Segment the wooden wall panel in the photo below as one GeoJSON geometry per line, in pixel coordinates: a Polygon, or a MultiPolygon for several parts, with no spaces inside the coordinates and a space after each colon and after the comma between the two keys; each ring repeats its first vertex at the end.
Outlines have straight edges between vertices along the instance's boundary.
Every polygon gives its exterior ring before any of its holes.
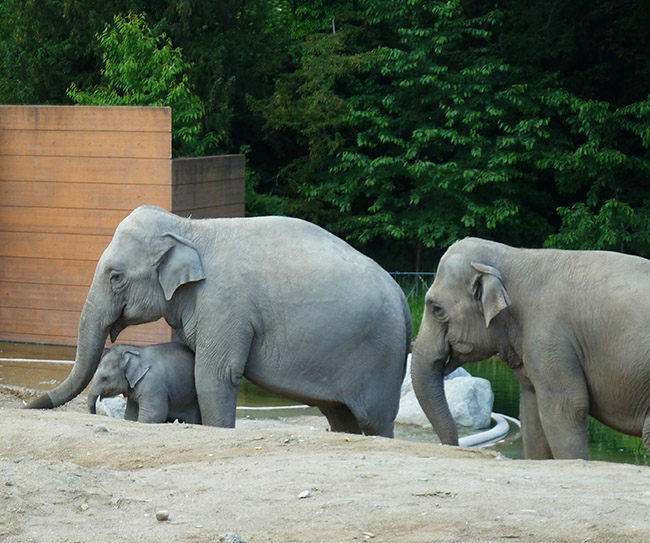
{"type": "Polygon", "coordinates": [[[0,283],[0,306],[11,308],[70,311],[72,307],[77,309],[82,307],[88,292],[88,286],[64,285],[59,285],[48,283],[4,282],[0,283]]]}
{"type": "MultiPolygon", "coordinates": [[[[0,215],[0,231],[11,229],[16,233],[34,233],[73,234],[78,235],[80,225],[84,225],[84,232],[89,235],[98,236],[112,236],[116,225],[131,211],[95,209],[68,209],[44,207],[37,210],[27,207],[6,207],[0,215]]],[[[106,243],[103,237],[100,244],[105,247],[106,243]]],[[[84,254],[79,254],[77,258],[84,258],[84,254]]]]}
{"type": "MultiPolygon", "coordinates": [[[[117,225],[131,210],[141,204],[153,204],[171,210],[171,112],[169,108],[52,106],[0,106],[0,339],[75,344],[80,313],[99,258],[108,244],[117,225]]],[[[120,335],[120,342],[151,343],[171,340],[171,332],[165,321],[128,328],[120,335]]]]}
{"type": "Polygon", "coordinates": [[[244,174],[245,159],[245,155],[219,155],[199,158],[186,158],[174,159],[172,164],[174,184],[188,184],[203,183],[215,181],[222,181],[241,178],[244,174]]]}
{"type": "Polygon", "coordinates": [[[22,157],[18,161],[15,156],[0,154],[0,181],[14,181],[33,182],[37,181],[65,183],[80,183],[89,184],[98,183],[124,185],[126,181],[137,185],[158,184],[168,186],[171,175],[171,160],[98,157],[77,157],[71,161],[69,157],[47,156],[34,156],[22,157]]]}
{"type": "Polygon", "coordinates": [[[78,132],[85,131],[152,132],[165,132],[170,133],[171,119],[171,108],[96,106],[90,107],[78,106],[3,106],[0,110],[0,124],[3,128],[23,130],[57,130],[78,132]]]}
{"type": "Polygon", "coordinates": [[[97,262],[78,260],[55,260],[43,258],[9,258],[0,256],[0,276],[2,280],[14,283],[42,283],[46,281],[50,284],[61,285],[89,285],[94,273],[97,262]],[[45,268],[48,274],[42,273],[45,268]]]}
{"type": "MultiPolygon", "coordinates": [[[[0,339],[51,343],[76,344],[80,313],[99,258],[108,244],[117,225],[132,209],[142,204],[154,204],[182,215],[199,218],[244,216],[244,155],[171,160],[171,113],[170,108],[50,106],[0,106],[0,339]]],[[[120,336],[119,342],[140,344],[170,341],[171,329],[162,321],[125,329],[120,336]]]]}
{"type": "MultiPolygon", "coordinates": [[[[3,340],[26,341],[59,344],[76,345],[79,320],[79,313],[75,311],[55,311],[0,307],[0,336],[3,340]]],[[[118,339],[119,343],[146,344],[167,342],[171,340],[171,332],[167,323],[161,320],[154,323],[149,323],[144,325],[128,327],[120,335],[118,339]]],[[[110,347],[110,338],[106,344],[110,347]]]]}
{"type": "Polygon", "coordinates": [[[223,155],[208,157],[172,160],[172,211],[183,216],[191,216],[195,218],[238,217],[243,217],[245,213],[245,155],[223,155]]]}
{"type": "Polygon", "coordinates": [[[64,260],[37,258],[27,258],[5,257],[0,256],[0,275],[3,281],[11,282],[34,283],[39,284],[44,283],[62,285],[89,285],[89,278],[93,277],[97,261],[64,260]],[[48,273],[43,273],[44,268],[48,273]]]}
{"type": "Polygon", "coordinates": [[[202,208],[196,208],[185,211],[179,210],[175,210],[175,213],[184,217],[189,217],[197,219],[214,218],[232,218],[244,216],[242,209],[242,204],[239,203],[231,205],[224,205],[202,208]]]}
{"type": "MultiPolygon", "coordinates": [[[[35,258],[73,260],[88,260],[96,263],[110,241],[110,236],[97,236],[80,234],[41,233],[37,234],[18,232],[0,232],[0,257],[35,258]]],[[[47,268],[44,268],[44,277],[47,277],[47,268]]],[[[0,270],[0,281],[4,275],[0,270]]]]}
{"type": "Polygon", "coordinates": [[[0,201],[4,207],[42,207],[67,210],[71,208],[90,210],[104,210],[111,211],[120,210],[129,211],[142,204],[153,202],[165,202],[169,195],[169,185],[145,185],[125,183],[124,178],[122,184],[63,183],[11,181],[0,181],[0,201]]]}
{"type": "Polygon", "coordinates": [[[142,132],[137,133],[92,131],[74,132],[39,130],[7,130],[0,128],[0,155],[25,156],[104,157],[133,158],[158,158],[169,159],[171,151],[171,141],[162,141],[158,133],[142,132]]]}

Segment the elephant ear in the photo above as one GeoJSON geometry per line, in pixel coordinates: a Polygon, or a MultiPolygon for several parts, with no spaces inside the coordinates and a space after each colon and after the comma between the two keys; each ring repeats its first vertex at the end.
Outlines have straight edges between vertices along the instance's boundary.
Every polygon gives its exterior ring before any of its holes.
{"type": "Polygon", "coordinates": [[[487,328],[494,317],[511,305],[511,301],[503,283],[499,270],[491,266],[475,262],[471,262],[471,266],[478,272],[473,281],[472,288],[475,298],[480,301],[487,328]]]}
{"type": "Polygon", "coordinates": [[[139,351],[126,350],[122,356],[123,370],[130,387],[133,389],[149,370],[151,366],[141,358],[139,351]]]}
{"type": "Polygon", "coordinates": [[[205,279],[205,275],[198,250],[192,242],[178,235],[171,233],[165,233],[163,236],[170,239],[170,244],[158,261],[158,278],[167,301],[171,300],[174,293],[179,287],[187,283],[200,281],[205,279]]]}

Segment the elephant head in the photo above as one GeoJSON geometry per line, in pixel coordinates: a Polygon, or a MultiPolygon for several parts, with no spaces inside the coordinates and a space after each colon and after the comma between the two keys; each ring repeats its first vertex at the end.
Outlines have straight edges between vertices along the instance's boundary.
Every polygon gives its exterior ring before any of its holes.
{"type": "Polygon", "coordinates": [[[95,373],[88,395],[88,407],[90,413],[96,413],[96,401],[103,397],[110,397],[122,394],[126,396],[146,374],[151,366],[141,357],[139,352],[132,347],[119,345],[110,349],[101,360],[95,373]]]}
{"type": "Polygon", "coordinates": [[[90,381],[98,365],[109,333],[113,342],[126,326],[155,321],[167,315],[172,305],[171,300],[178,288],[185,284],[205,279],[200,256],[194,244],[181,234],[183,219],[161,209],[151,206],[142,206],[135,210],[119,224],[111,241],[99,260],[79,321],[77,353],[72,371],[60,385],[28,404],[26,408],[51,408],[64,404],[80,393],[90,381]]]}
{"type": "Polygon", "coordinates": [[[473,240],[467,239],[453,245],[441,259],[434,282],[426,294],[425,309],[419,333],[413,347],[412,368],[412,380],[415,393],[424,411],[443,444],[458,445],[458,436],[456,426],[449,410],[444,391],[444,377],[464,363],[480,361],[498,353],[503,330],[500,322],[504,311],[511,303],[498,268],[486,262],[494,262],[494,254],[483,255],[471,250],[473,240]]]}

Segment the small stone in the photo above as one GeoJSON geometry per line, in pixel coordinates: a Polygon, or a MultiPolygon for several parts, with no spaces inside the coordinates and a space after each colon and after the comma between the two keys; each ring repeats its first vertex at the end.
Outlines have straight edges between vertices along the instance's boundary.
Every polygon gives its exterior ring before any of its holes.
{"type": "Polygon", "coordinates": [[[219,541],[225,543],[245,543],[244,538],[240,535],[236,533],[230,532],[225,532],[219,535],[219,541]]]}
{"type": "Polygon", "coordinates": [[[84,504],[81,504],[79,508],[80,508],[81,511],[87,511],[89,509],[89,505],[86,503],[82,503],[84,504]]]}
{"type": "Polygon", "coordinates": [[[169,519],[169,511],[167,510],[159,510],[156,514],[155,516],[158,521],[165,521],[169,519]]]}
{"type": "Polygon", "coordinates": [[[104,426],[97,426],[95,430],[96,433],[107,433],[110,431],[104,426]]]}
{"type": "Polygon", "coordinates": [[[299,499],[305,499],[311,497],[311,494],[309,490],[303,490],[298,496],[299,499]]]}

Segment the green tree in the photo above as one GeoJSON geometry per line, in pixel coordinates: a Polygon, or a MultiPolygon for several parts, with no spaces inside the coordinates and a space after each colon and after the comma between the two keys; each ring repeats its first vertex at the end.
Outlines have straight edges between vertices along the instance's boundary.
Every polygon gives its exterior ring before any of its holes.
{"type": "Polygon", "coordinates": [[[563,90],[548,92],[545,100],[564,129],[563,135],[538,163],[539,167],[552,170],[560,190],[575,203],[557,208],[562,222],[560,230],[545,241],[547,246],[577,249],[608,249],[650,256],[650,155],[650,99],[619,108],[612,107],[609,103],[581,99],[563,90]]]}
{"type": "MultiPolygon", "coordinates": [[[[535,173],[545,181],[547,190],[553,193],[553,207],[557,208],[558,217],[551,220],[557,232],[546,240],[546,246],[627,251],[649,256],[648,233],[650,190],[648,185],[650,112],[648,98],[650,83],[650,64],[647,53],[650,43],[650,34],[642,30],[650,24],[650,10],[646,4],[631,0],[613,3],[606,0],[579,0],[572,2],[541,0],[533,5],[523,0],[505,0],[499,4],[505,13],[504,22],[496,36],[500,53],[509,64],[518,69],[529,86],[537,88],[536,99],[543,116],[549,119],[547,143],[535,164],[535,173]]],[[[464,3],[471,13],[480,10],[484,0],[468,0],[464,3]]]]}
{"type": "MultiPolygon", "coordinates": [[[[359,243],[398,241],[416,246],[443,248],[468,233],[530,246],[547,245],[617,249],[649,254],[645,246],[648,218],[648,101],[614,106],[606,100],[585,99],[562,88],[564,84],[585,94],[611,95],[611,85],[595,87],[568,80],[571,71],[553,72],[547,66],[567,53],[578,59],[580,50],[567,37],[583,24],[566,5],[560,8],[572,17],[549,36],[544,25],[551,21],[558,2],[542,2],[530,18],[545,31],[538,34],[520,26],[518,35],[511,32],[519,0],[506,1],[507,12],[481,7],[485,2],[362,1],[339,4],[325,1],[294,6],[293,25],[295,68],[278,79],[273,98],[255,103],[266,120],[267,137],[282,162],[270,193],[286,198],[286,210],[317,221],[359,243]],[[520,39],[524,52],[517,55],[514,39],[520,39]],[[283,149],[284,139],[294,144],[283,149]],[[549,51],[536,51],[545,43],[549,51]]],[[[632,28],[635,11],[616,9],[619,27],[632,28]]],[[[589,24],[603,24],[604,16],[613,12],[597,1],[589,24]]],[[[583,61],[585,72],[597,73],[583,61]]],[[[610,32],[607,39],[615,45],[615,36],[610,32]]],[[[589,45],[594,39],[581,37],[589,45]]]]}
{"type": "Polygon", "coordinates": [[[102,13],[97,12],[104,6],[90,7],[86,10],[82,26],[75,7],[63,0],[1,0],[0,5],[0,103],[11,104],[27,104],[31,103],[56,104],[67,102],[64,93],[69,82],[74,76],[85,81],[94,69],[91,43],[93,34],[103,26],[102,13]]]}
{"type": "Polygon", "coordinates": [[[155,28],[163,31],[172,38],[174,44],[182,48],[184,57],[193,64],[188,75],[197,95],[201,96],[205,109],[203,123],[205,131],[224,135],[219,149],[207,148],[211,151],[239,152],[243,148],[250,149],[250,154],[255,157],[254,168],[261,178],[271,177],[276,157],[267,144],[260,144],[262,120],[251,111],[247,97],[258,99],[272,94],[275,78],[287,69],[291,60],[287,2],[283,0],[223,0],[216,2],[209,0],[193,0],[167,3],[165,8],[153,16],[155,1],[147,11],[155,28]]]}
{"type": "Polygon", "coordinates": [[[298,69],[278,81],[274,97],[261,107],[272,135],[290,132],[301,143],[303,152],[279,171],[288,186],[314,203],[318,220],[362,244],[373,239],[400,240],[429,247],[444,247],[464,235],[518,224],[519,229],[551,232],[547,221],[525,204],[529,200],[549,200],[538,189],[530,172],[537,142],[545,140],[547,119],[539,117],[539,107],[531,107],[526,100],[527,88],[491,48],[491,32],[499,23],[501,13],[493,10],[480,17],[466,18],[460,2],[389,1],[362,2],[334,27],[330,19],[321,17],[321,28],[302,37],[298,69]]]}
{"type": "Polygon", "coordinates": [[[503,0],[497,4],[483,0],[344,0],[222,0],[188,0],[168,2],[133,0],[99,3],[88,0],[3,0],[0,4],[0,103],[69,103],[71,96],[93,103],[174,103],[174,154],[247,151],[247,214],[279,213],[300,216],[319,223],[361,245],[374,256],[433,246],[430,262],[457,237],[473,234],[521,245],[616,249],[649,256],[650,189],[648,185],[649,144],[650,32],[650,8],[637,0],[578,0],[574,2],[503,0]],[[120,39],[115,14],[146,13],[151,27],[132,21],[120,39]],[[97,43],[101,35],[110,50],[97,43]]]}
{"type": "MultiPolygon", "coordinates": [[[[187,73],[191,65],[183,59],[181,49],[173,47],[170,39],[163,34],[157,37],[147,23],[144,15],[130,14],[125,16],[116,15],[112,25],[107,25],[97,37],[98,47],[102,53],[102,83],[82,92],[73,82],[66,93],[76,103],[86,105],[143,105],[170,106],[172,110],[172,135],[173,151],[176,156],[202,155],[207,139],[201,137],[201,120],[205,114],[201,99],[192,92],[187,73]]],[[[208,135],[211,144],[219,138],[214,133],[208,135]]]]}

